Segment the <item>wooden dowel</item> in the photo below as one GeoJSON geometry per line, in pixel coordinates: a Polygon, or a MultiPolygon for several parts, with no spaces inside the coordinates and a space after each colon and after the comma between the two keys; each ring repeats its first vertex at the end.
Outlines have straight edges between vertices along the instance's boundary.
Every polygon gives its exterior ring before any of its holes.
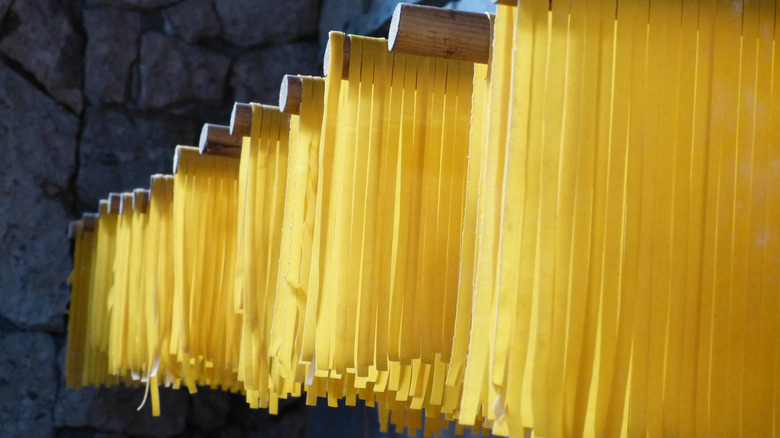
{"type": "Polygon", "coordinates": [[[81,222],[82,226],[82,230],[86,232],[91,232],[95,230],[97,225],[98,217],[98,213],[83,213],[81,222]]]}
{"type": "Polygon", "coordinates": [[[78,234],[78,230],[82,225],[80,220],[75,220],[77,221],[70,221],[68,225],[68,227],[67,234],[69,239],[75,239],[78,234]]]}
{"type": "MultiPolygon", "coordinates": [[[[348,35],[344,37],[343,52],[342,79],[348,79],[349,75],[349,64],[351,48],[351,41],[348,35]]],[[[323,61],[323,72],[324,76],[327,76],[331,49],[330,44],[330,38],[326,45],[325,53],[323,61]]]]}
{"type": "Polygon", "coordinates": [[[396,6],[391,20],[388,38],[388,47],[390,51],[426,56],[466,61],[477,63],[488,63],[491,43],[491,21],[487,13],[477,13],[401,3],[396,6]]]}
{"type": "Polygon", "coordinates": [[[229,126],[209,124],[204,124],[201,133],[199,143],[199,150],[201,154],[207,154],[224,156],[228,157],[239,158],[242,141],[242,137],[231,135],[229,126]]]}
{"type": "Polygon", "coordinates": [[[122,196],[120,193],[115,193],[113,192],[109,194],[108,205],[108,214],[119,214],[121,206],[122,196]]]}
{"type": "Polygon", "coordinates": [[[236,102],[233,107],[230,122],[230,135],[242,137],[245,136],[250,136],[251,132],[252,114],[252,108],[251,104],[236,102]]]}
{"type": "Polygon", "coordinates": [[[173,178],[173,175],[159,174],[154,174],[150,176],[149,189],[149,199],[150,197],[150,200],[154,193],[154,185],[155,179],[160,179],[173,178]]]}
{"type": "Polygon", "coordinates": [[[300,76],[288,74],[284,76],[280,86],[279,108],[280,108],[282,112],[290,114],[299,114],[303,88],[303,81],[300,76]]]}
{"type": "Polygon", "coordinates": [[[154,190],[154,184],[155,178],[159,177],[162,174],[154,174],[150,176],[149,180],[149,184],[150,198],[154,190]]]}
{"type": "Polygon", "coordinates": [[[101,216],[108,215],[109,213],[109,204],[108,200],[101,200],[99,201],[99,205],[98,214],[101,216]]]}
{"type": "Polygon", "coordinates": [[[184,146],[180,145],[175,148],[173,163],[173,173],[174,175],[178,173],[179,164],[183,155],[190,155],[190,160],[200,156],[201,155],[198,148],[190,146],[184,146]]]}
{"type": "Polygon", "coordinates": [[[151,194],[150,190],[144,189],[135,189],[133,193],[133,210],[141,213],[145,213],[147,212],[151,194]]]}
{"type": "Polygon", "coordinates": [[[133,207],[133,203],[134,197],[132,192],[126,192],[120,194],[121,200],[119,210],[119,214],[122,215],[126,212],[132,211],[133,207]]]}

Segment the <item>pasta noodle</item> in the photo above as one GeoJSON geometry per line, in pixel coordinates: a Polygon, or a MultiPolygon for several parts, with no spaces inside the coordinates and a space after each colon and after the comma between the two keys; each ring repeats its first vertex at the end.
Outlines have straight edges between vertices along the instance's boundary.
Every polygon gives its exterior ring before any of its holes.
{"type": "Polygon", "coordinates": [[[488,65],[388,52],[386,39],[331,33],[326,79],[303,76],[300,114],[288,115],[273,107],[252,103],[252,131],[242,142],[240,159],[200,155],[195,148],[177,147],[175,176],[154,175],[148,209],[133,207],[144,191],[123,194],[119,215],[102,200],[95,231],[76,228],[66,372],[67,385],[147,384],[154,416],[159,414],[158,386],[207,386],[242,393],[250,406],[278,413],[278,398],[305,397],[308,406],[325,397],[328,406],[376,405],[382,430],[435,433],[455,422],[456,430],[504,436],[777,436],[780,424],[777,353],[780,261],[780,74],[776,47],[778,9],[774,0],[724,1],[530,0],[497,6],[488,65]]]}

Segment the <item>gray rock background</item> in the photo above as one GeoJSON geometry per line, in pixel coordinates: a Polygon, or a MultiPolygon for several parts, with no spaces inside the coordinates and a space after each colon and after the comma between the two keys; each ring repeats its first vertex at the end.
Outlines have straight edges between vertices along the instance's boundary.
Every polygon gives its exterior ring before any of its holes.
{"type": "MultiPolygon", "coordinates": [[[[212,437],[377,436],[375,413],[369,409],[306,409],[300,400],[284,402],[277,417],[248,408],[242,397],[205,389],[190,397],[185,391],[162,391],[162,418],[151,418],[148,404],[139,412],[135,410],[143,397],[142,389],[121,387],[72,390],[64,386],[63,363],[70,292],[66,282],[73,260],[65,229],[69,220],[97,209],[98,201],[112,191],[125,191],[147,186],[150,174],[170,172],[174,145],[195,145],[203,122],[227,124],[234,100],[277,104],[279,83],[284,73],[321,75],[322,54],[328,30],[346,30],[356,34],[384,36],[395,0],[21,0],[0,0],[0,303],[0,437],[212,437]]],[[[495,9],[488,0],[473,0],[452,5],[475,4],[477,9],[495,9]]],[[[415,2],[441,6],[447,1],[431,0],[415,2]]]]}

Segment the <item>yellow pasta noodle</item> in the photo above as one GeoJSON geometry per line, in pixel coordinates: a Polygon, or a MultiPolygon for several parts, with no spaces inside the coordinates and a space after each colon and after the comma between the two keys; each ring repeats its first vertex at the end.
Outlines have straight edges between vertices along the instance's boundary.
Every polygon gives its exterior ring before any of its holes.
{"type": "Polygon", "coordinates": [[[242,393],[250,406],[278,413],[278,398],[305,397],[309,406],[324,398],[329,406],[376,405],[382,431],[438,433],[452,422],[458,431],[509,436],[778,436],[780,316],[780,58],[776,52],[779,9],[774,1],[529,0],[500,3],[492,23],[492,46],[488,65],[388,52],[386,39],[330,33],[327,78],[302,77],[301,114],[287,115],[275,107],[252,104],[252,132],[242,140],[240,159],[202,155],[194,148],[177,147],[175,176],[153,175],[148,208],[143,207],[144,191],[122,194],[118,213],[102,200],[95,231],[76,227],[66,371],[67,385],[147,384],[154,416],[159,414],[159,386],[204,385],[242,393]]]}

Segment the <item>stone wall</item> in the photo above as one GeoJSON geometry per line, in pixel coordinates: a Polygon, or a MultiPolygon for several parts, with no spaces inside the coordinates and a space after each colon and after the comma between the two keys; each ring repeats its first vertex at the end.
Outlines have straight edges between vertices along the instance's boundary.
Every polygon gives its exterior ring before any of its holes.
{"type": "Polygon", "coordinates": [[[304,436],[307,432],[306,410],[298,400],[285,403],[276,417],[262,410],[250,411],[241,397],[205,390],[191,397],[184,391],[162,391],[162,417],[152,419],[148,404],[137,413],[144,390],[123,388],[72,390],[65,388],[63,374],[66,316],[70,293],[66,281],[72,264],[70,243],[65,232],[68,221],[96,208],[109,191],[124,191],[147,186],[150,174],[170,172],[174,145],[196,143],[203,122],[227,124],[234,100],[276,104],[282,74],[320,74],[323,45],[328,30],[349,28],[360,34],[382,33],[396,0],[0,0],[0,259],[0,437],[247,436],[304,436]]]}

